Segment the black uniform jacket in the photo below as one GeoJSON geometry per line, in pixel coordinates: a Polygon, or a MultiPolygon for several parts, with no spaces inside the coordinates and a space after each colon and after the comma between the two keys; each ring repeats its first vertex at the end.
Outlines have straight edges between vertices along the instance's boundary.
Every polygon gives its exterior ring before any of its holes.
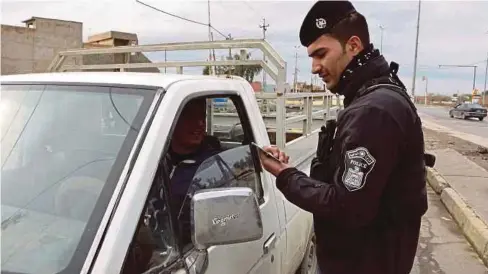
{"type": "Polygon", "coordinates": [[[336,135],[333,146],[331,160],[326,171],[326,182],[316,181],[294,168],[285,169],[277,176],[277,186],[289,201],[314,215],[314,223],[317,242],[317,254],[321,271],[328,274],[345,274],[360,273],[383,274],[410,273],[417,246],[421,217],[427,210],[424,152],[424,143],[420,120],[416,112],[402,96],[388,87],[381,87],[369,93],[357,93],[367,81],[390,74],[389,66],[383,57],[378,55],[355,69],[346,82],[342,81],[340,94],[345,96],[345,109],[341,111],[338,118],[336,135]]]}

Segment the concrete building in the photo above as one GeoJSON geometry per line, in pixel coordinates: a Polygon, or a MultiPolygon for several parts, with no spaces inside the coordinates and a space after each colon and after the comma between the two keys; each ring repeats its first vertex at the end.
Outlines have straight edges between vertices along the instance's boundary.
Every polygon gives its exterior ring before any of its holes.
{"type": "MultiPolygon", "coordinates": [[[[83,48],[106,48],[122,46],[131,46],[138,45],[138,38],[136,34],[114,31],[111,31],[94,35],[89,37],[87,42],[84,43],[83,48]]],[[[83,65],[110,64],[137,63],[150,63],[151,61],[143,54],[138,52],[133,54],[126,54],[122,53],[116,54],[105,54],[87,55],[83,56],[83,65]]],[[[138,69],[127,69],[124,71],[139,72],[160,72],[159,68],[142,68],[138,69]]]]}
{"type": "MultiPolygon", "coordinates": [[[[136,34],[115,31],[111,31],[95,35],[89,37],[87,42],[83,43],[83,24],[79,22],[61,20],[37,17],[33,17],[24,21],[25,26],[19,26],[1,25],[1,69],[0,73],[4,75],[11,74],[34,73],[46,72],[56,54],[60,51],[71,49],[125,46],[138,44],[138,39],[136,34]]],[[[134,54],[121,54],[87,55],[82,57],[75,57],[67,58],[62,65],[74,65],[85,64],[89,65],[100,64],[133,63],[144,63],[151,62],[143,53],[136,53],[134,54]]],[[[161,72],[156,68],[149,68],[145,69],[131,69],[126,71],[153,72],[161,72]]]]}
{"type": "MultiPolygon", "coordinates": [[[[82,23],[78,22],[43,18],[39,17],[33,17],[24,21],[25,26],[19,26],[1,25],[1,74],[13,74],[37,72],[45,72],[57,52],[63,50],[82,47],[82,23]]],[[[66,60],[67,64],[76,62],[76,59],[66,60]]]]}

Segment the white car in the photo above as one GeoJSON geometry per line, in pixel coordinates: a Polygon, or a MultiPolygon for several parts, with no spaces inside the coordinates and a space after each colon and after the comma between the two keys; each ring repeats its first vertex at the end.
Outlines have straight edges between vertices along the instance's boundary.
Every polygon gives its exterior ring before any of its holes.
{"type": "MultiPolygon", "coordinates": [[[[138,265],[137,273],[272,273],[276,274],[315,273],[317,265],[314,249],[313,216],[289,203],[275,186],[275,178],[261,168],[256,152],[250,144],[268,145],[270,141],[251,86],[245,81],[212,77],[140,73],[81,72],[1,76],[2,168],[2,251],[2,273],[127,273],[127,263],[135,256],[148,255],[151,259],[151,266],[138,265]],[[180,240],[181,230],[170,206],[171,192],[167,183],[169,177],[163,164],[175,123],[187,101],[200,96],[226,98],[232,101],[239,113],[231,118],[207,117],[209,134],[214,130],[213,123],[225,121],[240,125],[244,136],[235,141],[231,135],[220,134],[224,151],[206,160],[198,169],[194,186],[197,191],[191,195],[192,244],[183,247],[180,240]],[[156,187],[158,196],[157,219],[147,213],[156,187]],[[150,230],[148,239],[140,239],[142,229],[150,230]],[[144,241],[152,243],[149,253],[145,254],[144,241]]],[[[306,161],[301,165],[305,171],[309,165],[306,161]]]]}

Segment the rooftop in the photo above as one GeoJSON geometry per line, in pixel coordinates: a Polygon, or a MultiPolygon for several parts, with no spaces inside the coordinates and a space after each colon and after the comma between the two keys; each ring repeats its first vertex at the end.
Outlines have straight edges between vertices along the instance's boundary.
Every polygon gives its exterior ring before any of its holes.
{"type": "Polygon", "coordinates": [[[166,89],[173,83],[186,80],[211,79],[215,79],[224,80],[225,78],[221,77],[197,75],[172,74],[154,73],[120,72],[61,72],[59,73],[44,73],[24,74],[0,76],[0,82],[23,82],[50,83],[54,82],[61,83],[77,83],[88,84],[139,85],[161,87],[166,89]]]}
{"type": "Polygon", "coordinates": [[[68,22],[77,23],[82,24],[82,22],[68,20],[58,19],[50,18],[38,17],[34,16],[30,18],[23,21],[21,22],[26,24],[31,23],[38,19],[45,20],[57,21],[68,22]]]}

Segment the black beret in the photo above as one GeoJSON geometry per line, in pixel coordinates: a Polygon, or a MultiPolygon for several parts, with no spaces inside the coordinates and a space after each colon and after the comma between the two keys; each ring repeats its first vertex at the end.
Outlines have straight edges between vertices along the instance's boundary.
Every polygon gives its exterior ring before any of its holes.
{"type": "Polygon", "coordinates": [[[340,21],[356,11],[353,5],[348,1],[318,1],[313,6],[308,13],[303,21],[300,31],[300,41],[303,46],[307,47],[323,34],[330,33],[331,29],[340,21]]]}

